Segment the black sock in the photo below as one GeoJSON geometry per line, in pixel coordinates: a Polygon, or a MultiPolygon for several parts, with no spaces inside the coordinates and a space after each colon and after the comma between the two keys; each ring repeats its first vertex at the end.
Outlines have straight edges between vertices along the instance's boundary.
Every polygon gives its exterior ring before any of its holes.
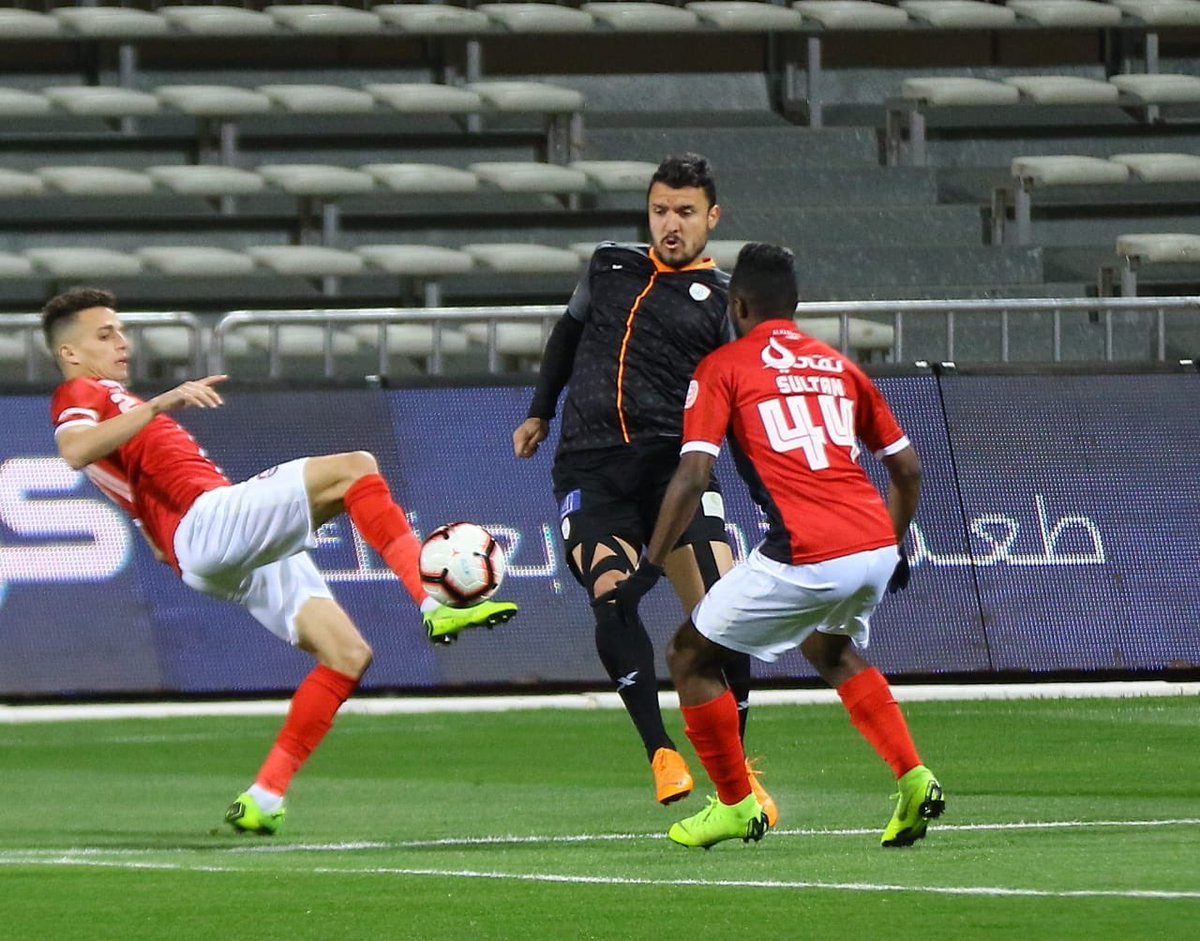
{"type": "Polygon", "coordinates": [[[740,736],[744,743],[749,707],[749,697],[751,682],[751,658],[746,654],[730,652],[724,667],[725,677],[737,704],[739,721],[739,732],[740,736]]]}
{"type": "Polygon", "coordinates": [[[598,654],[611,679],[617,684],[617,691],[644,744],[649,760],[659,748],[676,748],[665,729],[659,704],[653,647],[640,618],[624,618],[614,603],[603,603],[592,608],[596,619],[595,641],[598,654]]]}

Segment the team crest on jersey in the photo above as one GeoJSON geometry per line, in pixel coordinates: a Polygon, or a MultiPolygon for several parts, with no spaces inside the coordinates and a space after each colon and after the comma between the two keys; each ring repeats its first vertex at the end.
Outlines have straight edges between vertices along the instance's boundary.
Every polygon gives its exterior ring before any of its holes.
{"type": "Polygon", "coordinates": [[[689,288],[689,293],[692,298],[699,302],[707,300],[711,295],[712,291],[708,286],[694,281],[689,288]]]}
{"type": "Polygon", "coordinates": [[[687,389],[684,405],[685,409],[689,409],[694,405],[697,400],[699,392],[699,385],[696,379],[692,379],[687,389]]]}
{"type": "Polygon", "coordinates": [[[795,368],[808,369],[825,372],[840,373],[844,371],[844,363],[837,358],[826,356],[815,357],[809,356],[797,356],[772,337],[760,353],[764,366],[784,372],[795,368]]]}

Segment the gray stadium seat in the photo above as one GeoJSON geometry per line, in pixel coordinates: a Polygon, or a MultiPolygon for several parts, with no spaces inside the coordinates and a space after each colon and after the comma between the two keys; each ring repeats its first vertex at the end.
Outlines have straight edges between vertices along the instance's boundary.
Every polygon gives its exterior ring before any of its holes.
{"type": "Polygon", "coordinates": [[[589,31],[594,27],[594,20],[583,11],[546,3],[508,2],[504,3],[480,3],[476,8],[495,23],[510,31],[520,33],[563,33],[589,31]]]}
{"type": "Polygon", "coordinates": [[[428,307],[438,306],[441,302],[441,279],[448,275],[459,275],[468,273],[474,269],[474,260],[468,253],[444,247],[409,244],[358,245],[353,251],[364,259],[370,267],[411,282],[415,293],[420,296],[421,302],[428,307]]]}
{"type": "Polygon", "coordinates": [[[647,190],[650,180],[657,168],[656,164],[644,161],[616,160],[584,160],[571,162],[570,168],[583,172],[595,187],[603,191],[616,192],[643,192],[647,190]]]}
{"type": "Polygon", "coordinates": [[[187,34],[199,36],[238,37],[275,34],[280,30],[275,20],[268,14],[240,8],[208,4],[197,5],[163,6],[158,12],[173,28],[187,34]]]}
{"type": "Polygon", "coordinates": [[[1024,75],[1004,78],[1004,82],[1015,87],[1020,91],[1022,98],[1040,105],[1066,105],[1117,104],[1119,97],[1119,88],[1107,82],[1079,76],[1061,75],[1024,75]]]}
{"type": "Polygon", "coordinates": [[[207,197],[220,197],[246,195],[262,192],[266,184],[264,179],[254,172],[227,166],[199,165],[148,166],[144,172],[161,187],[179,195],[207,197]]]}
{"type": "Polygon", "coordinates": [[[1139,233],[1120,235],[1116,243],[1116,253],[1122,259],[1121,280],[1121,295],[1130,297],[1137,296],[1138,274],[1141,267],[1146,264],[1166,265],[1181,264],[1200,264],[1200,234],[1182,233],[1139,233]]]}
{"type": "Polygon", "coordinates": [[[0,118],[5,118],[35,116],[44,116],[50,114],[53,108],[52,102],[42,94],[22,90],[6,88],[0,88],[0,118]]]}
{"type": "Polygon", "coordinates": [[[589,190],[589,178],[583,170],[551,164],[519,161],[485,161],[468,164],[468,169],[481,180],[505,192],[551,194],[580,193],[589,190]]]}
{"type": "Polygon", "coordinates": [[[1152,26],[1200,26],[1200,0],[1107,0],[1110,4],[1152,26]]]}
{"type": "Polygon", "coordinates": [[[263,92],[245,88],[221,85],[163,85],[155,88],[154,92],[161,102],[177,110],[195,117],[236,117],[248,115],[269,113],[273,107],[271,98],[263,92]]]}
{"type": "Polygon", "coordinates": [[[474,243],[462,245],[462,250],[470,255],[479,266],[499,273],[522,274],[546,274],[577,273],[580,266],[579,257],[575,252],[546,245],[521,243],[474,243]]]}
{"type": "Polygon", "coordinates": [[[146,196],[154,191],[154,181],[144,173],[115,167],[79,166],[54,166],[37,168],[36,173],[50,189],[72,196],[105,197],[146,196]]]}
{"type": "Polygon", "coordinates": [[[367,35],[382,32],[382,23],[379,17],[368,11],[334,4],[276,4],[265,7],[265,12],[280,25],[305,35],[367,35]]]}
{"type": "Polygon", "coordinates": [[[160,111],[160,102],[155,95],[126,88],[106,86],[53,86],[42,89],[42,93],[59,109],[80,117],[119,118],[154,115],[160,111]]]}
{"type": "Polygon", "coordinates": [[[1110,77],[1109,81],[1140,104],[1156,105],[1177,103],[1190,104],[1200,103],[1200,77],[1183,74],[1118,74],[1110,77]]]}
{"type": "Polygon", "coordinates": [[[167,21],[154,13],[117,7],[77,6],[53,9],[52,13],[69,31],[83,37],[98,39],[141,39],[161,36],[167,34],[170,28],[167,21]]]}
{"type": "Polygon", "coordinates": [[[256,266],[253,257],[235,251],[209,246],[154,246],[138,249],[135,254],[140,258],[147,269],[167,275],[186,277],[235,277],[252,274],[256,266]]]}
{"type": "Polygon", "coordinates": [[[748,240],[718,239],[708,240],[704,255],[712,258],[718,267],[731,273],[736,263],[737,257],[742,247],[746,244],[748,240]]]}
{"type": "Polygon", "coordinates": [[[336,85],[310,84],[268,84],[259,87],[259,91],[265,94],[281,109],[294,114],[344,114],[370,112],[376,108],[375,98],[367,91],[336,85]]]}
{"type": "Polygon", "coordinates": [[[57,246],[45,248],[28,249],[23,254],[35,267],[38,272],[63,280],[72,279],[88,280],[135,276],[142,272],[143,267],[141,259],[134,255],[113,250],[86,246],[57,246]]]}
{"type": "Polygon", "coordinates": [[[476,10],[442,4],[384,4],[375,6],[371,9],[384,23],[398,27],[406,32],[428,36],[474,34],[489,31],[492,22],[486,14],[476,10]]]}
{"type": "Polygon", "coordinates": [[[476,175],[469,171],[435,164],[417,163],[374,163],[361,166],[361,171],[370,175],[382,186],[393,192],[413,195],[428,194],[463,193],[476,191],[479,187],[479,181],[476,175]]]}
{"type": "Polygon", "coordinates": [[[907,134],[907,163],[917,167],[926,164],[926,114],[931,107],[978,107],[1015,104],[1021,99],[1018,87],[1002,82],[971,77],[915,76],[903,79],[900,97],[887,100],[885,121],[885,152],[887,165],[892,166],[902,164],[902,151],[907,134]]]}
{"type": "Polygon", "coordinates": [[[918,22],[940,29],[983,29],[1008,27],[1016,22],[1016,13],[1011,9],[978,0],[901,0],[899,6],[918,22]]]}
{"type": "Polygon", "coordinates": [[[582,5],[581,9],[598,23],[615,31],[645,33],[686,31],[694,29],[699,25],[699,17],[691,10],[654,2],[589,2],[582,5]]]}
{"type": "MultiPolygon", "coordinates": [[[[850,316],[847,323],[847,351],[852,352],[857,359],[865,361],[872,359],[872,353],[880,353],[885,356],[893,350],[895,331],[892,325],[850,316]]],[[[799,330],[820,341],[835,347],[841,347],[841,323],[839,317],[817,317],[813,318],[795,317],[794,321],[799,330]]]]}
{"type": "Polygon", "coordinates": [[[1115,26],[1120,23],[1122,14],[1120,9],[1111,5],[1090,0],[1008,0],[1007,6],[1021,16],[1032,20],[1044,27],[1098,27],[1115,26]]]}
{"type": "Polygon", "coordinates": [[[1200,156],[1181,153],[1135,153],[1133,154],[1114,154],[1109,159],[1114,162],[1125,165],[1138,180],[1150,183],[1163,183],[1180,182],[1189,183],[1200,182],[1200,156]]]}
{"type": "Polygon", "coordinates": [[[865,0],[799,0],[791,5],[808,19],[816,20],[828,29],[847,30],[882,30],[906,27],[909,21],[908,15],[903,9],[865,0]]]}
{"type": "Polygon", "coordinates": [[[793,31],[803,26],[803,17],[799,11],[754,0],[698,0],[686,4],[686,8],[696,14],[703,23],[724,31],[735,32],[752,32],[793,31]]]}
{"type": "Polygon", "coordinates": [[[483,107],[483,99],[478,93],[461,87],[429,83],[372,83],[364,86],[364,90],[370,94],[381,104],[401,113],[412,114],[468,114],[480,112],[483,107]]]}
{"type": "Polygon", "coordinates": [[[313,278],[333,277],[357,274],[362,271],[365,263],[361,257],[351,252],[320,246],[271,245],[250,247],[245,250],[258,264],[280,275],[313,278]]]}
{"type": "Polygon", "coordinates": [[[1129,169],[1123,164],[1093,157],[1073,155],[1019,156],[1011,162],[1011,172],[1015,180],[1014,185],[998,188],[993,195],[993,243],[1000,244],[1007,240],[1005,223],[1009,202],[1013,205],[1014,222],[1011,243],[1025,246],[1031,242],[1032,199],[1035,188],[1043,186],[1078,186],[1119,184],[1128,181],[1129,169]]]}
{"type": "Polygon", "coordinates": [[[25,279],[34,276],[34,264],[31,259],[15,253],[0,251],[0,278],[6,279],[13,278],[25,279]]]}
{"type": "Polygon", "coordinates": [[[0,169],[0,198],[40,196],[45,192],[45,183],[41,177],[32,173],[0,169]]]}
{"type": "Polygon", "coordinates": [[[58,38],[64,33],[61,21],[50,15],[19,9],[0,10],[0,40],[21,40],[58,38]]]}

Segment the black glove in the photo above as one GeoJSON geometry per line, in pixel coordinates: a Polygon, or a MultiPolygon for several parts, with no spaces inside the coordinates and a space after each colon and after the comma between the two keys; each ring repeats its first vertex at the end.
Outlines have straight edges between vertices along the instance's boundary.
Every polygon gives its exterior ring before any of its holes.
{"type": "Polygon", "coordinates": [[[907,552],[903,544],[897,546],[900,557],[890,578],[887,587],[887,593],[894,593],[904,589],[908,586],[911,575],[907,552]]]}
{"type": "Polygon", "coordinates": [[[614,602],[625,612],[636,612],[641,599],[654,587],[663,574],[663,568],[653,564],[642,558],[633,574],[623,580],[613,589],[596,598],[592,605],[597,605],[609,602],[614,602]]]}

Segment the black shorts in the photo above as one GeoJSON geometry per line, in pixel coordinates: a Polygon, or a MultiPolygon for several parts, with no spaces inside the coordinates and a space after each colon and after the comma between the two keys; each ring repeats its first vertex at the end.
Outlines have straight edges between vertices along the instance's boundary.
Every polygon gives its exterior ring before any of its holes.
{"type": "MultiPolygon", "coordinates": [[[[615,535],[638,549],[646,545],[652,533],[665,492],[679,461],[680,439],[667,438],[630,445],[561,454],[556,457],[552,475],[555,496],[559,506],[560,530],[565,544],[567,561],[575,576],[573,554],[576,546],[594,544],[615,535]]],[[[675,547],[727,541],[723,501],[718,480],[711,476],[696,513],[675,547]]]]}

